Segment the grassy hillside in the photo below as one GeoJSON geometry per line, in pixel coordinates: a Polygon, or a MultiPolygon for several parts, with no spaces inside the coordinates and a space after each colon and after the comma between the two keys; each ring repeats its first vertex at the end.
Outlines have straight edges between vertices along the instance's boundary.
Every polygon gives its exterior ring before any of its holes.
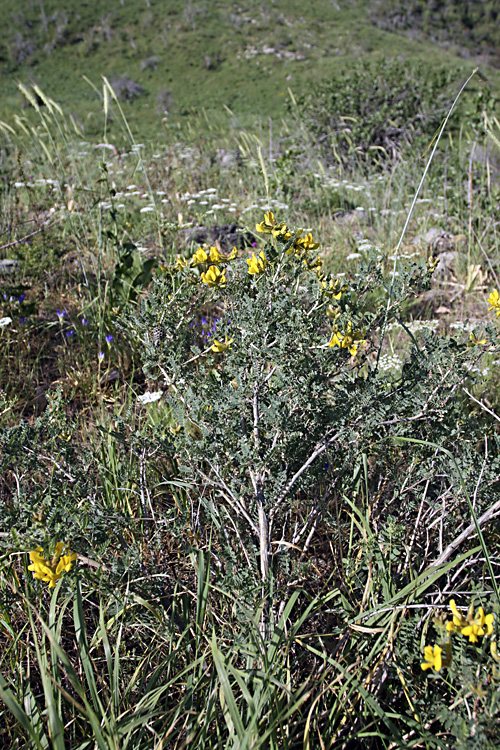
{"type": "MultiPolygon", "coordinates": [[[[188,117],[204,108],[212,118],[226,106],[236,114],[243,125],[283,115],[283,102],[289,88],[299,94],[308,89],[312,81],[330,76],[362,58],[387,56],[426,60],[470,70],[471,64],[421,39],[417,41],[377,28],[368,15],[366,2],[315,0],[309,3],[284,0],[266,3],[249,0],[243,3],[148,0],[110,0],[105,7],[97,0],[80,3],[62,3],[57,0],[6,0],[2,5],[4,34],[0,42],[0,118],[7,119],[23,105],[15,82],[36,83],[74,115],[90,135],[98,126],[99,95],[102,75],[113,81],[123,98],[126,114],[134,131],[142,138],[159,132],[161,118],[168,110],[170,118],[188,117]]],[[[110,138],[119,138],[111,122],[110,138]]]]}

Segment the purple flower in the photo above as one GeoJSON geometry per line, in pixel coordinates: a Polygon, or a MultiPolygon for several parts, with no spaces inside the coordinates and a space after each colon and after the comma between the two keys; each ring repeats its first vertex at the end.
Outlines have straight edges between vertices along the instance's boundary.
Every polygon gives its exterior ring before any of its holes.
{"type": "Polygon", "coordinates": [[[18,303],[20,304],[24,301],[25,297],[24,293],[23,295],[22,293],[18,299],[18,303]]]}
{"type": "Polygon", "coordinates": [[[103,352],[102,351],[98,353],[98,358],[99,360],[103,360],[105,356],[103,352]]]}
{"type": "Polygon", "coordinates": [[[107,334],[109,335],[106,335],[105,339],[109,346],[113,340],[113,336],[111,334],[107,334]]]}
{"type": "Polygon", "coordinates": [[[252,248],[253,247],[255,247],[259,244],[255,241],[251,243],[252,248]]]}
{"type": "Polygon", "coordinates": [[[66,331],[65,336],[68,338],[72,338],[74,335],[74,330],[72,329],[68,331],[66,331]]]}
{"type": "Polygon", "coordinates": [[[58,310],[57,309],[56,314],[60,321],[61,320],[67,315],[67,311],[65,310],[58,310]]]}
{"type": "Polygon", "coordinates": [[[20,322],[22,325],[25,321],[25,318],[23,317],[20,318],[20,322]]]}
{"type": "Polygon", "coordinates": [[[88,325],[88,320],[86,318],[82,318],[81,323],[83,326],[88,325]]]}

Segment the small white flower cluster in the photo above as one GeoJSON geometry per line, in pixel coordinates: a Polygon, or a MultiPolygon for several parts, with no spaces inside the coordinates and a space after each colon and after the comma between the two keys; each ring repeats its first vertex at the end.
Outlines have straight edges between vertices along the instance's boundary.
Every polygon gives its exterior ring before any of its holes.
{"type": "Polygon", "coordinates": [[[143,404],[147,404],[155,402],[159,400],[163,394],[163,391],[159,390],[161,391],[151,392],[147,391],[143,394],[137,397],[138,401],[143,404]]]}
{"type": "Polygon", "coordinates": [[[403,365],[403,360],[399,357],[395,355],[383,354],[379,360],[379,369],[383,371],[389,371],[400,370],[403,365]]]}
{"type": "MultiPolygon", "coordinates": [[[[406,321],[404,322],[405,328],[409,330],[413,334],[421,332],[429,329],[435,331],[439,325],[439,320],[431,319],[433,320],[422,320],[406,321]]],[[[392,322],[387,325],[386,330],[388,332],[400,332],[405,331],[398,322],[392,322]]]]}
{"type": "Polygon", "coordinates": [[[477,320],[468,320],[466,321],[455,321],[450,324],[450,329],[456,330],[458,332],[471,333],[474,329],[483,325],[483,321],[477,320]]]}

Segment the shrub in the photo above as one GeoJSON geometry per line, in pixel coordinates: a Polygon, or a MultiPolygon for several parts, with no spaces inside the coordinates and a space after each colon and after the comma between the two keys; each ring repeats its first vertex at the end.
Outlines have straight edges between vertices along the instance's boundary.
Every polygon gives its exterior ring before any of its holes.
{"type": "Polygon", "coordinates": [[[289,108],[302,122],[329,162],[337,160],[346,165],[353,159],[370,162],[383,161],[396,158],[405,147],[421,135],[432,136],[441,123],[455,93],[456,71],[420,63],[413,64],[394,59],[359,63],[348,70],[318,84],[308,93],[297,98],[296,105],[289,103],[289,108]]]}

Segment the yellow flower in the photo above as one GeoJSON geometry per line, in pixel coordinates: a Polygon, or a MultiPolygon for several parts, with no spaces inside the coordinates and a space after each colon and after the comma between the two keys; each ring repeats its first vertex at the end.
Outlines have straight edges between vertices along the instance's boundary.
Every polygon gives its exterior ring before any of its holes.
{"type": "Polygon", "coordinates": [[[489,310],[495,309],[497,316],[500,316],[500,297],[497,289],[494,288],[487,301],[490,305],[489,310]]]}
{"type": "Polygon", "coordinates": [[[258,274],[262,272],[268,264],[268,262],[263,251],[262,250],[257,258],[254,252],[251,258],[247,259],[247,263],[249,267],[247,272],[251,275],[258,274]]]}
{"type": "Polygon", "coordinates": [[[62,554],[64,546],[62,542],[57,542],[52,559],[47,559],[43,554],[43,550],[40,546],[30,553],[30,558],[32,563],[27,569],[33,572],[35,578],[49,583],[49,588],[54,588],[57,582],[61,577],[63,572],[69,572],[74,562],[77,558],[77,553],[73,553],[68,549],[65,550],[65,554],[62,554]]]}
{"type": "Polygon", "coordinates": [[[188,265],[188,261],[183,258],[179,255],[177,255],[175,266],[176,266],[177,270],[181,271],[182,270],[188,265]]]}
{"type": "Polygon", "coordinates": [[[453,615],[453,620],[446,623],[446,627],[447,631],[452,632],[461,632],[462,628],[467,626],[467,620],[458,610],[455,603],[455,599],[450,599],[449,605],[453,615]]]}
{"type": "Polygon", "coordinates": [[[473,346],[486,344],[487,342],[485,338],[481,339],[476,338],[474,334],[471,331],[470,335],[469,339],[470,339],[467,343],[467,347],[473,347],[473,346]]]}
{"type": "Polygon", "coordinates": [[[306,267],[310,270],[316,273],[319,279],[322,275],[322,267],[323,261],[321,257],[317,256],[315,259],[311,259],[305,258],[303,262],[306,267]]]}
{"type": "Polygon", "coordinates": [[[491,613],[486,616],[482,607],[478,608],[475,619],[473,616],[473,607],[471,607],[470,620],[469,624],[461,630],[462,635],[469,637],[469,642],[478,642],[478,637],[485,635],[491,635],[493,632],[494,615],[491,613]]]}
{"type": "Polygon", "coordinates": [[[296,248],[305,251],[306,253],[310,250],[318,249],[319,243],[314,242],[311,232],[304,237],[300,237],[295,240],[294,245],[296,248]]]}
{"type": "Polygon", "coordinates": [[[451,632],[457,632],[469,638],[469,642],[474,643],[478,642],[478,638],[487,635],[491,635],[493,631],[494,614],[485,615],[483,607],[479,607],[474,618],[474,606],[471,605],[466,618],[457,609],[453,598],[449,604],[453,614],[453,621],[446,623],[446,629],[451,632]]]}
{"type": "Polygon", "coordinates": [[[211,265],[206,273],[201,273],[201,281],[211,287],[221,286],[226,284],[225,269],[221,272],[219,268],[215,265],[211,265]]]}
{"type": "Polygon", "coordinates": [[[356,356],[358,347],[359,346],[365,343],[361,332],[352,331],[352,324],[349,320],[345,334],[339,333],[338,331],[334,331],[331,339],[328,345],[330,347],[338,346],[340,348],[347,348],[352,356],[356,356]]]}
{"type": "Polygon", "coordinates": [[[496,641],[492,641],[490,645],[490,652],[492,656],[497,663],[500,663],[500,656],[498,652],[497,646],[497,642],[496,641]]]}
{"type": "Polygon", "coordinates": [[[332,299],[340,300],[343,292],[342,287],[338,292],[339,286],[339,279],[335,278],[330,280],[328,284],[326,280],[321,281],[321,290],[324,295],[332,299]]]}
{"type": "Polygon", "coordinates": [[[193,266],[204,263],[208,261],[209,257],[206,251],[201,247],[199,247],[196,253],[192,257],[191,262],[193,266]]]}
{"type": "Polygon", "coordinates": [[[261,233],[271,234],[274,226],[275,226],[276,222],[273,212],[269,211],[264,213],[264,219],[261,223],[256,225],[256,230],[261,233]]]}
{"type": "Polygon", "coordinates": [[[219,263],[222,261],[229,261],[235,258],[237,254],[237,249],[238,248],[234,247],[229,256],[226,256],[221,253],[220,252],[217,247],[211,245],[209,253],[209,258],[212,263],[219,263]]]}
{"type": "Polygon", "coordinates": [[[214,353],[221,353],[227,350],[230,346],[234,339],[228,339],[226,334],[224,343],[220,342],[214,337],[214,342],[211,349],[214,353]]]}
{"type": "Polygon", "coordinates": [[[286,240],[290,239],[291,233],[284,222],[278,224],[272,211],[265,212],[264,221],[256,225],[256,230],[261,233],[270,234],[281,239],[286,240]]]}
{"type": "Polygon", "coordinates": [[[440,671],[443,665],[442,658],[442,649],[437,645],[433,646],[426,646],[424,650],[424,656],[425,662],[421,663],[421,668],[425,671],[431,668],[438,672],[440,671]]]}

